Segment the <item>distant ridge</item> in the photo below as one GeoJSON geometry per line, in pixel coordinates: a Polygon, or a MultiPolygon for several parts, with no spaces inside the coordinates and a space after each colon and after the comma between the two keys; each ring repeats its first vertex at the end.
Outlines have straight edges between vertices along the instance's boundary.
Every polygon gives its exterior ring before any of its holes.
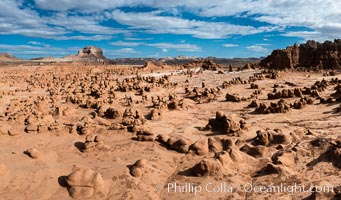
{"type": "Polygon", "coordinates": [[[181,65],[191,63],[195,61],[203,61],[208,59],[210,60],[214,60],[216,64],[226,65],[240,63],[240,67],[246,64],[247,63],[257,63],[261,60],[258,58],[219,58],[211,57],[207,58],[191,57],[187,57],[179,56],[179,57],[151,58],[122,58],[112,59],[113,62],[119,65],[143,65],[147,62],[149,61],[158,62],[164,63],[168,65],[181,65]]]}
{"type": "Polygon", "coordinates": [[[260,60],[260,58],[225,58],[207,57],[205,58],[189,56],[168,57],[158,58],[123,58],[109,59],[104,56],[102,49],[94,46],[88,46],[78,50],[77,54],[73,55],[66,56],[61,58],[51,57],[41,57],[33,58],[29,60],[22,60],[15,57],[9,54],[4,53],[0,54],[0,60],[5,62],[10,61],[17,61],[35,63],[48,63],[71,62],[76,62],[95,63],[106,64],[129,65],[138,65],[142,66],[149,62],[159,63],[169,65],[182,65],[194,62],[208,60],[214,60],[215,63],[222,65],[229,65],[231,64],[238,67],[243,66],[248,63],[258,63],[260,60]]]}
{"type": "Polygon", "coordinates": [[[6,53],[0,53],[0,61],[5,62],[15,61],[19,61],[22,59],[17,58],[14,56],[10,54],[6,53]]]}

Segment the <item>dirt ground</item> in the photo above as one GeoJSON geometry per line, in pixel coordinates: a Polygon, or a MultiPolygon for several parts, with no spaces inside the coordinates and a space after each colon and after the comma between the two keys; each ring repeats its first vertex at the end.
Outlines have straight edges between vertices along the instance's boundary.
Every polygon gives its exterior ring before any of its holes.
{"type": "Polygon", "coordinates": [[[341,199],[341,148],[340,144],[341,130],[340,96],[336,88],[340,84],[341,74],[323,77],[323,72],[298,72],[294,71],[278,72],[278,77],[273,79],[259,70],[248,70],[237,72],[201,70],[200,68],[186,69],[179,67],[170,67],[162,69],[138,69],[130,67],[108,66],[24,66],[0,68],[0,200],[32,199],[184,199],[341,199]],[[318,96],[303,93],[302,97],[283,98],[291,109],[284,112],[266,114],[257,112],[255,107],[248,106],[252,100],[269,105],[282,99],[268,99],[268,93],[273,93],[275,83],[277,90],[311,87],[324,79],[329,82],[323,86],[312,88],[318,91],[318,96]],[[213,122],[217,111],[226,116],[222,129],[206,126],[211,118],[213,122]],[[74,185],[69,175],[77,168],[94,170],[88,175],[80,175],[74,185]],[[314,101],[295,110],[294,103],[305,97],[314,101]],[[241,97],[235,102],[226,100],[226,93],[241,97]],[[260,143],[261,133],[267,134],[265,144],[260,143]],[[249,81],[254,74],[258,74],[257,80],[249,81]],[[292,189],[305,186],[306,191],[292,189]],[[143,165],[133,164],[142,159],[143,165]],[[282,191],[273,191],[282,185],[282,191]],[[251,89],[251,83],[259,87],[251,89]],[[90,139],[96,136],[102,140],[90,139]]]}

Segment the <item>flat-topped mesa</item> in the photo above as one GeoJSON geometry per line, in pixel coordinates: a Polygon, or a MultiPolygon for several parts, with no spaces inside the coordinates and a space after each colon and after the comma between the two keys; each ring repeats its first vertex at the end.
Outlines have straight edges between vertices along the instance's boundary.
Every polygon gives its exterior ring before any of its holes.
{"type": "Polygon", "coordinates": [[[62,58],[57,61],[66,62],[86,62],[108,64],[113,64],[113,62],[109,59],[106,58],[103,54],[103,50],[100,48],[93,46],[88,46],[83,48],[78,51],[77,55],[70,55],[62,58]]]}
{"type": "Polygon", "coordinates": [[[100,48],[92,46],[88,46],[79,50],[77,56],[78,58],[82,58],[82,61],[84,58],[84,61],[97,62],[101,62],[108,61],[108,60],[103,54],[103,50],[100,48]]]}
{"type": "Polygon", "coordinates": [[[321,43],[311,40],[308,41],[304,44],[299,45],[295,44],[293,46],[289,46],[285,49],[279,49],[275,50],[268,56],[260,62],[260,66],[273,69],[283,69],[300,67],[309,68],[330,69],[337,69],[341,68],[341,39],[335,39],[334,42],[328,41],[321,43]]]}

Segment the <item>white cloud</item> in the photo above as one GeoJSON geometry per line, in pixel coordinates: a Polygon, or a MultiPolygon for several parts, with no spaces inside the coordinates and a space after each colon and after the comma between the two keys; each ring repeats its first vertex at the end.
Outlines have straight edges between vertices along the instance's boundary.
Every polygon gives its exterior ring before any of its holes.
{"type": "MultiPolygon", "coordinates": [[[[90,1],[78,0],[61,0],[57,1],[39,0],[35,0],[36,5],[42,9],[62,11],[73,10],[79,10],[85,13],[97,11],[112,10],[122,7],[132,7],[143,6],[155,8],[176,16],[181,16],[182,12],[186,11],[200,16],[207,17],[233,16],[235,17],[250,18],[257,21],[269,23],[276,26],[269,26],[261,28],[242,26],[235,27],[228,25],[208,22],[201,24],[196,21],[177,18],[170,18],[165,16],[156,18],[157,14],[149,15],[153,19],[147,19],[145,27],[141,26],[143,21],[148,18],[148,14],[140,14],[128,13],[133,15],[133,19],[130,19],[126,16],[119,17],[125,13],[114,13],[120,22],[134,28],[146,28],[149,32],[154,33],[189,34],[199,38],[220,38],[225,37],[231,34],[238,34],[243,35],[282,29],[286,27],[305,27],[311,29],[312,34],[318,39],[330,39],[339,37],[341,30],[341,1],[329,0],[306,0],[302,1],[292,0],[231,0],[227,1],[215,0],[185,0],[187,1],[179,0],[166,1],[154,0],[117,0],[113,1],[105,0],[90,1]],[[162,25],[164,25],[165,31],[160,30],[162,25]],[[135,16],[141,16],[146,18],[135,18],[135,16]],[[243,29],[238,31],[239,27],[243,29]],[[164,21],[165,24],[159,23],[164,21]],[[151,28],[154,24],[155,28],[151,28]]],[[[300,37],[310,36],[308,35],[303,36],[297,35],[301,32],[289,32],[288,35],[294,35],[300,37]]],[[[6,13],[12,11],[4,4],[2,11],[6,13]]],[[[111,16],[110,12],[106,12],[106,17],[111,16]]]]}
{"type": "MultiPolygon", "coordinates": [[[[113,1],[107,0],[88,1],[80,0],[61,0],[57,1],[41,0],[34,0],[36,6],[43,10],[54,11],[47,14],[38,12],[31,7],[23,7],[23,0],[0,0],[1,9],[0,16],[0,35],[12,35],[17,34],[32,37],[48,38],[58,40],[109,40],[118,34],[125,34],[126,40],[135,39],[143,41],[148,40],[135,38],[131,36],[135,33],[190,35],[197,38],[208,39],[215,39],[226,38],[232,35],[247,35],[275,31],[283,31],[287,28],[296,27],[306,27],[309,31],[295,31],[283,32],[282,36],[321,40],[340,38],[341,26],[341,1],[329,0],[307,0],[303,1],[289,0],[231,0],[227,1],[215,0],[175,0],[171,1],[149,0],[117,0],[113,1]],[[245,18],[269,24],[260,27],[232,24],[225,22],[214,22],[214,17],[231,16],[238,18],[245,18]],[[155,8],[154,12],[125,12],[118,10],[122,7],[128,7],[135,8],[140,6],[155,8]],[[129,27],[124,29],[107,26],[102,22],[112,20],[129,27]],[[186,19],[181,17],[183,12],[188,12],[203,17],[199,20],[186,19]]],[[[135,43],[128,44],[116,46],[131,46],[135,43]]]]}
{"type": "Polygon", "coordinates": [[[76,31],[81,33],[94,34],[110,35],[128,32],[124,30],[100,25],[99,23],[100,23],[101,16],[96,15],[94,14],[78,16],[74,15],[71,15],[67,13],[63,12],[64,13],[60,13],[54,14],[56,15],[42,17],[42,20],[46,23],[55,26],[61,27],[69,31],[76,31]]]}
{"type": "Polygon", "coordinates": [[[1,12],[0,13],[0,34],[7,34],[9,35],[14,34],[18,34],[27,36],[38,37],[47,37],[65,34],[69,32],[64,29],[59,27],[50,27],[42,20],[37,12],[32,10],[28,8],[19,8],[23,5],[19,2],[11,0],[2,0],[0,3],[1,12]]]}
{"type": "Polygon", "coordinates": [[[36,5],[40,8],[48,10],[52,10],[63,11],[76,9],[74,10],[80,10],[86,12],[93,12],[98,11],[107,10],[119,7],[128,6],[134,6],[146,4],[148,3],[148,0],[99,0],[93,1],[95,0],[90,0],[84,1],[86,0],[60,0],[56,1],[46,0],[35,0],[36,5]]]}
{"type": "Polygon", "coordinates": [[[123,49],[113,50],[104,50],[105,54],[109,56],[113,56],[117,57],[115,56],[126,57],[131,57],[132,55],[134,56],[140,53],[141,52],[139,52],[132,48],[121,48],[123,49]]]}
{"type": "Polygon", "coordinates": [[[162,49],[167,49],[168,52],[168,49],[173,49],[177,51],[190,52],[195,52],[202,51],[202,50],[199,46],[191,44],[186,44],[180,43],[182,44],[163,43],[156,43],[152,44],[147,44],[147,46],[150,46],[162,49]]]}
{"type": "Polygon", "coordinates": [[[163,48],[162,51],[162,52],[166,52],[164,53],[168,52],[168,49],[163,48]]]}
{"type": "Polygon", "coordinates": [[[265,53],[269,52],[269,49],[265,48],[262,46],[257,45],[254,45],[246,47],[248,50],[258,53],[265,53]]]}
{"type": "Polygon", "coordinates": [[[78,40],[104,40],[111,39],[114,34],[126,33],[128,31],[100,25],[101,16],[95,14],[91,14],[80,16],[72,15],[68,12],[57,13],[46,16],[42,16],[36,11],[28,7],[24,8],[21,1],[3,0],[0,3],[2,10],[0,13],[0,35],[3,34],[11,35],[15,34],[33,37],[48,38],[52,39],[65,40],[73,39],[78,40]],[[66,36],[66,34],[72,33],[79,32],[78,36],[66,36]],[[79,35],[84,33],[89,34],[95,34],[91,36],[85,36],[79,35]]]}
{"type": "Polygon", "coordinates": [[[29,41],[28,44],[34,45],[38,45],[39,46],[44,44],[36,41],[29,41]]]}
{"type": "Polygon", "coordinates": [[[106,35],[98,35],[88,36],[79,35],[75,36],[60,36],[50,37],[56,40],[85,40],[94,41],[109,40],[113,38],[112,36],[106,35]]]}
{"type": "Polygon", "coordinates": [[[20,55],[20,57],[25,58],[30,58],[38,56],[63,56],[68,55],[76,52],[71,51],[70,49],[66,49],[55,47],[48,45],[39,46],[25,45],[16,45],[0,44],[0,52],[4,52],[13,54],[14,55],[20,55]]]}
{"type": "Polygon", "coordinates": [[[210,22],[194,20],[185,19],[177,17],[168,16],[164,16],[160,15],[162,11],[144,12],[138,12],[140,13],[132,12],[127,13],[119,10],[114,10],[111,14],[111,18],[122,24],[127,25],[131,28],[137,30],[143,30],[148,33],[157,34],[167,33],[174,34],[184,34],[191,35],[196,38],[211,39],[225,38],[233,34],[244,35],[253,34],[275,30],[279,27],[272,26],[262,27],[257,28],[250,26],[236,25],[227,23],[219,22],[210,22]]]}
{"type": "Polygon", "coordinates": [[[130,52],[135,52],[133,53],[137,52],[132,48],[124,48],[120,49],[121,51],[130,52]]]}
{"type": "Polygon", "coordinates": [[[42,48],[39,47],[27,45],[14,45],[0,44],[0,50],[3,52],[17,51],[24,50],[38,50],[42,48]]]}
{"type": "Polygon", "coordinates": [[[177,14],[179,13],[179,9],[176,7],[183,7],[194,11],[203,8],[210,6],[214,3],[219,2],[218,0],[209,1],[201,0],[185,0],[187,1],[179,0],[168,1],[154,0],[99,0],[93,1],[75,0],[69,1],[71,0],[60,0],[56,1],[46,0],[34,0],[37,6],[42,9],[60,11],[64,11],[76,9],[85,12],[92,12],[97,11],[108,10],[117,8],[122,7],[127,7],[144,6],[158,8],[167,9],[170,13],[177,14]]]}
{"type": "Polygon", "coordinates": [[[128,46],[132,47],[137,46],[144,44],[143,42],[129,42],[121,41],[118,41],[110,43],[111,45],[116,46],[128,46]]]}
{"type": "Polygon", "coordinates": [[[261,46],[271,46],[273,44],[265,43],[259,43],[254,45],[261,46]]]}
{"type": "Polygon", "coordinates": [[[228,43],[230,44],[223,44],[221,45],[228,48],[233,47],[237,47],[240,45],[236,44],[228,43]]]}
{"type": "MultiPolygon", "coordinates": [[[[305,38],[304,39],[305,41],[309,40],[313,40],[322,42],[322,41],[335,39],[340,37],[339,33],[335,32],[329,32],[325,33],[318,31],[292,31],[282,34],[282,36],[293,37],[305,38]]],[[[341,30],[340,31],[341,33],[341,30]]]]}
{"type": "Polygon", "coordinates": [[[241,14],[245,17],[249,17],[257,21],[264,22],[285,27],[304,27],[312,29],[311,33],[297,31],[299,32],[291,32],[286,35],[292,35],[298,37],[309,39],[310,35],[315,37],[310,39],[320,40],[339,38],[341,30],[341,1],[327,0],[308,0],[302,1],[290,0],[268,1],[232,0],[227,2],[213,2],[211,6],[203,9],[199,13],[199,15],[208,17],[219,16],[233,16],[241,14]],[[299,34],[303,32],[303,36],[299,34]]]}
{"type": "Polygon", "coordinates": [[[126,39],[124,40],[135,41],[139,41],[144,40],[142,41],[151,40],[155,39],[153,38],[137,38],[127,37],[123,39],[126,39]]]}

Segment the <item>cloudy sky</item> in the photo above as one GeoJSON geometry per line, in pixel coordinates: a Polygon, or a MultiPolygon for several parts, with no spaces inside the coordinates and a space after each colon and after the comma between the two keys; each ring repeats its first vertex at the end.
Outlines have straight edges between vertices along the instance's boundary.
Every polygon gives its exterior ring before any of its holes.
{"type": "Polygon", "coordinates": [[[0,0],[0,52],[11,53],[20,58],[45,57],[49,56],[60,57],[71,54],[76,54],[78,49],[90,45],[98,46],[104,50],[104,55],[110,58],[125,57],[153,57],[176,56],[180,55],[205,57],[210,56],[231,58],[236,57],[253,57],[266,56],[274,49],[283,48],[296,42],[301,43],[311,39],[322,41],[340,38],[341,28],[341,1],[337,0],[0,0]]]}

